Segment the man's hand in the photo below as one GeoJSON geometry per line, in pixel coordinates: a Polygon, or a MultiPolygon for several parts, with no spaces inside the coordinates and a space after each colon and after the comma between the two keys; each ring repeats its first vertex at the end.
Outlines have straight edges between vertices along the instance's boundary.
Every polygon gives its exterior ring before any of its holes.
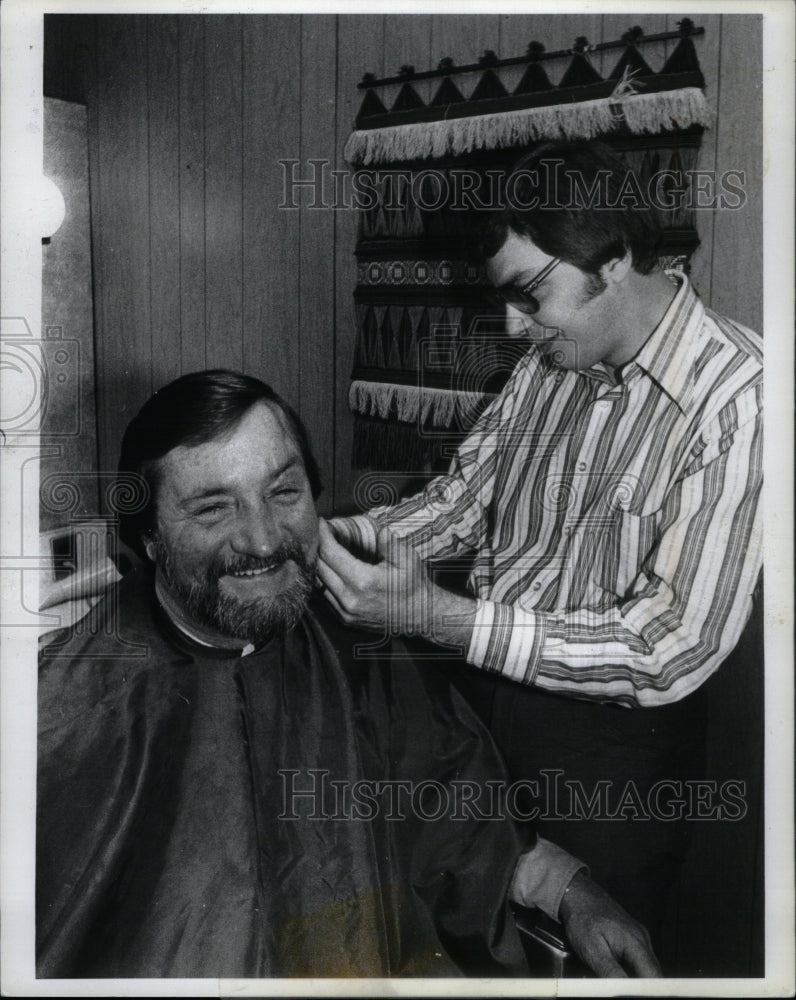
{"type": "Polygon", "coordinates": [[[325,589],[325,596],[344,622],[365,628],[389,631],[394,634],[419,634],[436,641],[467,646],[475,612],[475,601],[449,592],[435,585],[428,575],[427,569],[410,544],[385,529],[380,530],[377,539],[377,563],[373,564],[358,559],[339,543],[330,527],[321,519],[319,523],[320,544],[317,574],[325,589]]]}
{"type": "Polygon", "coordinates": [[[429,581],[423,564],[410,547],[384,530],[379,532],[376,553],[379,561],[373,564],[360,560],[339,543],[329,525],[322,518],[319,522],[320,547],[317,574],[325,589],[325,595],[344,622],[361,627],[376,629],[390,628],[393,632],[420,631],[428,602],[429,581]]]}
{"type": "Polygon", "coordinates": [[[579,871],[572,879],[560,903],[559,916],[571,945],[579,957],[600,977],[626,977],[630,974],[641,977],[660,977],[662,972],[651,946],[649,935],[645,928],[622,909],[611,896],[590,879],[583,871],[579,871]]]}

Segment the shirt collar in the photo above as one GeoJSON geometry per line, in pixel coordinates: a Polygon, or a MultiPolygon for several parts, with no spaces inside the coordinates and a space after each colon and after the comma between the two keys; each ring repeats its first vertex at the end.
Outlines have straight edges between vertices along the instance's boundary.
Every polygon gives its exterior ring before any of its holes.
{"type": "Polygon", "coordinates": [[[681,271],[666,270],[667,277],[680,286],[662,319],[635,357],[623,368],[622,377],[625,382],[636,367],[640,369],[664,391],[684,413],[689,407],[694,392],[694,368],[698,346],[698,335],[704,316],[704,308],[688,279],[681,271]]]}

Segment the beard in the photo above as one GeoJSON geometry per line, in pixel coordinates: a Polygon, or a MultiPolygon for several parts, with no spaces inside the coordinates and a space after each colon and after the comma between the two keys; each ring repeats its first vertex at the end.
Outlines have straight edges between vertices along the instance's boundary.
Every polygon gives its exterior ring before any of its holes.
{"type": "Polygon", "coordinates": [[[241,555],[213,561],[208,567],[202,580],[188,580],[180,574],[170,551],[158,536],[155,541],[158,566],[168,587],[191,619],[226,636],[260,644],[275,636],[283,636],[296,626],[305,613],[315,578],[315,566],[296,542],[285,543],[268,558],[241,555]],[[219,583],[222,577],[237,573],[275,568],[291,560],[298,568],[298,578],[276,596],[263,596],[244,601],[222,592],[219,583]]]}

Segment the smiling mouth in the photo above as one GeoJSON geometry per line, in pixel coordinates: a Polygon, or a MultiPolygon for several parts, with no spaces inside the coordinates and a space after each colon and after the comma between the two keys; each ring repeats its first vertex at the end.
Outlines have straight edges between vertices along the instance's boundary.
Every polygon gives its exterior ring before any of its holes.
{"type": "Polygon", "coordinates": [[[229,572],[227,575],[237,579],[252,578],[270,574],[281,568],[285,564],[280,562],[271,566],[253,569],[229,572]]]}

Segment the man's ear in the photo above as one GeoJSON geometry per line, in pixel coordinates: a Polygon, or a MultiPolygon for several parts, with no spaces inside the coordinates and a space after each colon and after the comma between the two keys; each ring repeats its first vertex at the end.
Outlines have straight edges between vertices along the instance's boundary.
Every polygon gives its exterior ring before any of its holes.
{"type": "Polygon", "coordinates": [[[602,279],[608,284],[617,284],[625,280],[632,267],[632,256],[629,250],[620,258],[614,258],[601,267],[599,272],[602,279]]]}
{"type": "Polygon", "coordinates": [[[142,544],[149,559],[154,563],[156,563],[156,546],[154,538],[151,532],[146,532],[141,535],[142,544]]]}

